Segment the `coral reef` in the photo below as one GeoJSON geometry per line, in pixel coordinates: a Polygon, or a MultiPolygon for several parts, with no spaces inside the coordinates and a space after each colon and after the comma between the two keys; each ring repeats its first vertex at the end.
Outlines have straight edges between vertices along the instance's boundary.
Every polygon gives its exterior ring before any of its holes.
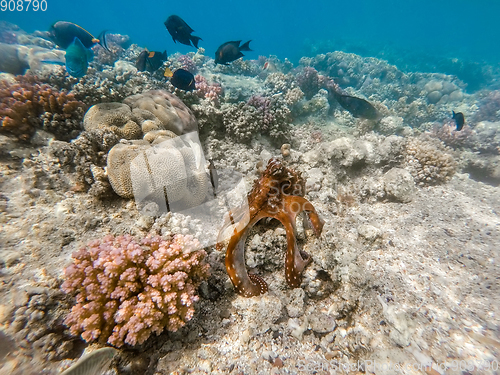
{"type": "MultiPolygon", "coordinates": [[[[230,278],[237,292],[246,297],[255,296],[267,292],[267,284],[260,276],[253,274],[248,274],[244,262],[245,240],[252,227],[262,218],[269,217],[279,220],[285,228],[287,239],[287,249],[285,265],[285,274],[287,282],[291,287],[300,287],[303,269],[311,262],[310,255],[299,249],[296,239],[296,219],[301,213],[306,212],[316,236],[320,235],[324,224],[318,215],[312,204],[303,197],[305,193],[305,183],[300,174],[284,166],[282,162],[277,159],[271,158],[268,163],[267,167],[248,195],[249,219],[244,212],[230,212],[226,223],[221,230],[221,236],[229,229],[234,230],[226,249],[226,268],[230,278]],[[235,223],[233,217],[241,217],[249,220],[235,223]]],[[[220,251],[223,245],[220,241],[217,246],[220,251]]]]}
{"type": "Polygon", "coordinates": [[[488,93],[484,98],[480,100],[478,111],[474,114],[473,119],[474,122],[485,121],[490,121],[494,122],[500,120],[500,90],[495,90],[488,93]]]}
{"type": "Polygon", "coordinates": [[[42,128],[52,133],[59,139],[68,140],[76,137],[80,131],[80,122],[84,112],[84,104],[76,99],[72,93],[60,92],[48,85],[39,83],[34,76],[26,75],[15,77],[15,83],[11,83],[6,80],[0,80],[0,118],[2,125],[0,129],[2,132],[15,135],[19,140],[26,141],[32,136],[37,129],[42,128]]]}
{"type": "Polygon", "coordinates": [[[427,136],[423,136],[416,138],[410,138],[406,145],[406,164],[408,168],[418,184],[423,185],[429,185],[443,183],[450,179],[455,173],[457,168],[457,164],[453,157],[444,146],[442,143],[436,142],[427,136]]]}
{"type": "Polygon", "coordinates": [[[220,84],[216,83],[209,84],[205,77],[199,75],[195,75],[196,89],[196,94],[201,98],[207,99],[208,100],[215,104],[213,105],[219,106],[220,103],[219,98],[223,92],[222,88],[220,84]]]}
{"type": "Polygon", "coordinates": [[[106,164],[107,154],[112,147],[119,142],[119,138],[115,133],[102,130],[93,130],[92,132],[84,131],[74,140],[70,143],[59,141],[52,142],[49,146],[49,153],[58,159],[58,164],[63,171],[74,179],[72,189],[75,191],[89,191],[90,194],[96,196],[107,196],[110,189],[107,185],[107,178],[103,179],[96,175],[99,168],[103,168],[106,164]]]}
{"type": "Polygon", "coordinates": [[[83,339],[88,342],[97,340],[118,347],[128,344],[133,346],[144,342],[153,333],[160,334],[165,328],[170,331],[176,331],[192,319],[194,312],[194,303],[199,299],[195,292],[200,282],[208,276],[208,265],[203,262],[206,253],[198,248],[197,240],[188,236],[176,235],[166,240],[160,237],[146,238],[139,241],[130,236],[122,236],[114,237],[110,235],[94,241],[73,254],[73,263],[64,270],[65,280],[61,287],[67,293],[76,293],[76,304],[66,318],[65,323],[74,335],[81,334],[83,339]]]}
{"type": "Polygon", "coordinates": [[[305,67],[302,71],[296,75],[296,80],[299,87],[304,94],[307,100],[310,100],[313,96],[317,94],[322,85],[322,83],[318,74],[318,71],[312,67],[305,67]]]}
{"type": "Polygon", "coordinates": [[[74,341],[65,330],[63,322],[64,319],[63,312],[70,310],[71,302],[64,293],[57,289],[53,289],[53,284],[52,287],[34,287],[26,288],[26,291],[19,296],[15,305],[7,318],[7,332],[12,334],[17,345],[27,352],[26,354],[35,358],[42,357],[47,361],[61,360],[69,356],[74,346],[74,341]]]}
{"type": "Polygon", "coordinates": [[[270,90],[272,94],[287,94],[288,91],[293,89],[297,87],[294,75],[290,73],[285,75],[284,73],[279,72],[269,73],[264,82],[266,87],[270,90]]]}
{"type": "Polygon", "coordinates": [[[246,143],[250,141],[259,134],[266,136],[278,143],[282,143],[287,140],[287,130],[291,120],[290,111],[284,102],[279,98],[271,98],[260,96],[252,96],[247,103],[241,103],[237,105],[232,105],[226,104],[221,107],[223,114],[223,123],[226,130],[226,134],[239,142],[246,143]]]}
{"type": "Polygon", "coordinates": [[[180,69],[181,68],[190,72],[194,74],[198,71],[197,67],[195,63],[191,57],[187,55],[180,55],[177,60],[180,65],[180,69]]]}
{"type": "Polygon", "coordinates": [[[466,124],[460,131],[456,131],[456,123],[452,120],[448,120],[442,124],[435,124],[432,130],[432,134],[435,136],[445,144],[455,149],[458,148],[472,147],[477,141],[475,131],[471,129],[471,127],[466,124]]]}
{"type": "Polygon", "coordinates": [[[460,88],[452,82],[436,80],[431,80],[424,85],[424,89],[427,93],[427,96],[426,96],[428,103],[433,104],[439,103],[440,104],[444,104],[449,102],[453,102],[462,100],[463,94],[460,88]]]}

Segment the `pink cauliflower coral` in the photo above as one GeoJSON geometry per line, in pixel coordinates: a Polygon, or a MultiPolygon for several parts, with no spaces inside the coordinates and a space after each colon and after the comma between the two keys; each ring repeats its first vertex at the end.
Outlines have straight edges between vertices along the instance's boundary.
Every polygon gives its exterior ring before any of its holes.
{"type": "Polygon", "coordinates": [[[194,304],[199,298],[195,293],[200,282],[208,276],[208,265],[203,262],[207,252],[200,249],[200,243],[190,236],[176,235],[172,238],[150,237],[138,241],[129,235],[116,237],[109,235],[100,240],[95,240],[73,254],[74,262],[64,270],[66,279],[61,288],[67,293],[76,293],[76,304],[66,318],[65,323],[74,335],[81,334],[82,338],[88,342],[96,340],[120,347],[125,343],[131,345],[142,344],[153,332],[159,335],[164,329],[176,331],[192,318],[194,313],[194,304]]]}
{"type": "Polygon", "coordinates": [[[195,82],[198,96],[212,101],[215,105],[219,105],[219,97],[222,93],[222,87],[217,83],[209,84],[205,77],[196,74],[195,78],[195,82]]]}

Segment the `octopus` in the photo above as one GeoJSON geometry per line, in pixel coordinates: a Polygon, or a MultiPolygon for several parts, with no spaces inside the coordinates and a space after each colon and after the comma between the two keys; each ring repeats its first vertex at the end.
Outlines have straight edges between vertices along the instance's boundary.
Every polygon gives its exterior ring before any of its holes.
{"type": "MultiPolygon", "coordinates": [[[[305,181],[299,173],[287,167],[279,159],[271,158],[265,170],[248,195],[248,209],[242,209],[229,212],[227,220],[220,232],[219,237],[229,229],[233,231],[227,244],[225,263],[226,269],[237,293],[245,297],[257,296],[267,292],[268,287],[265,281],[259,276],[247,272],[245,261],[245,241],[249,232],[258,221],[264,218],[273,218],[279,220],[286,230],[287,246],[285,261],[285,275],[287,284],[293,288],[300,287],[302,280],[302,272],[312,259],[310,255],[300,249],[297,243],[296,217],[305,214],[316,236],[320,236],[324,224],[311,203],[303,197],[305,193],[305,181]]],[[[217,245],[218,249],[222,251],[224,246],[220,240],[217,245]]]]}

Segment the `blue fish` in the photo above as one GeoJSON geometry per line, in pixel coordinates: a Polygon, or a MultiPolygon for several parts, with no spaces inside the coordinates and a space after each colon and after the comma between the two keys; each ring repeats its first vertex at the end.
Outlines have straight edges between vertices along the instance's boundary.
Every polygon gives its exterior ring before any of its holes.
{"type": "Polygon", "coordinates": [[[465,123],[465,121],[463,113],[459,112],[455,113],[456,112],[452,111],[453,116],[451,117],[455,120],[456,124],[456,131],[461,131],[465,123]]]}
{"type": "Polygon", "coordinates": [[[73,41],[66,50],[66,67],[67,71],[71,76],[79,78],[84,76],[87,72],[88,66],[89,61],[93,59],[93,54],[91,50],[87,49],[82,43],[79,38],[75,37],[73,41]]]}

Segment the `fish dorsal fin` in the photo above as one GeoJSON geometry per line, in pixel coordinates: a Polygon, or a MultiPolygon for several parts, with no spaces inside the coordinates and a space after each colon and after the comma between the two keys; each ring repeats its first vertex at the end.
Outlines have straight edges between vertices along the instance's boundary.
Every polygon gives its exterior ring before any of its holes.
{"type": "Polygon", "coordinates": [[[79,48],[80,48],[80,47],[85,49],[85,47],[81,41],[78,37],[75,37],[73,40],[72,44],[73,44],[79,48]]]}

